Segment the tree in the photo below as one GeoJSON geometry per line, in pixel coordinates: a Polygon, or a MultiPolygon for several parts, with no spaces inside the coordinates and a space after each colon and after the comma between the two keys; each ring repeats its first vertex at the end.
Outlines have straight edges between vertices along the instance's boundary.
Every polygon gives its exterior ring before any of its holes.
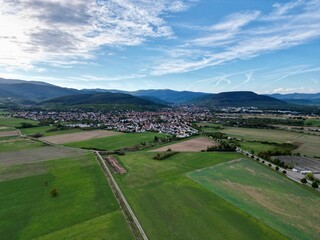
{"type": "Polygon", "coordinates": [[[307,182],[308,181],[304,178],[303,177],[300,181],[302,182],[300,183],[306,184],[307,182]]]}
{"type": "Polygon", "coordinates": [[[286,170],[283,170],[282,173],[285,174],[287,173],[286,170]]]}
{"type": "Polygon", "coordinates": [[[309,172],[311,173],[307,173],[306,175],[309,180],[314,181],[315,180],[314,177],[313,173],[309,172]]]}
{"type": "Polygon", "coordinates": [[[278,171],[279,171],[279,167],[274,168],[278,171]]]}
{"type": "Polygon", "coordinates": [[[312,184],[313,189],[314,188],[318,188],[319,187],[318,183],[314,181],[312,184]]]}
{"type": "Polygon", "coordinates": [[[58,195],[58,190],[55,188],[51,190],[50,193],[52,197],[57,197],[58,195]]]}

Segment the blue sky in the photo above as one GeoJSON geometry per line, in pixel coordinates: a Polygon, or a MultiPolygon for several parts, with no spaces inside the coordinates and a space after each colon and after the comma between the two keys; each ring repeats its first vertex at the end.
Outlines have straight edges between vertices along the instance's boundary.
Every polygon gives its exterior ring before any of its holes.
{"type": "Polygon", "coordinates": [[[320,92],[320,0],[273,1],[237,0],[111,0],[88,1],[82,0],[48,0],[44,1],[32,0],[15,1],[9,0],[0,0],[0,77],[44,81],[65,87],[82,88],[101,88],[131,90],[144,89],[169,89],[211,92],[246,90],[264,93],[320,92]]]}

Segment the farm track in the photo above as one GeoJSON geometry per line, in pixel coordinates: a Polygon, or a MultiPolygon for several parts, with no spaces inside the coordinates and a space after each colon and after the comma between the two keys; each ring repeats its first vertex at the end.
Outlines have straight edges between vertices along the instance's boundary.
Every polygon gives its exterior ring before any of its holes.
{"type": "Polygon", "coordinates": [[[121,190],[114,179],[107,165],[99,153],[100,152],[94,151],[101,166],[107,178],[109,184],[114,194],[115,198],[116,198],[125,217],[130,227],[135,238],[135,239],[140,240],[149,240],[138,220],[127,201],[124,196],[121,190]]]}

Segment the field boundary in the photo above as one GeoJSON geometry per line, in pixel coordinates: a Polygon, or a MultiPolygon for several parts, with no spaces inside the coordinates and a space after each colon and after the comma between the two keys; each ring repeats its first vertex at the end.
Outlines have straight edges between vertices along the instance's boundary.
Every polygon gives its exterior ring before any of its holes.
{"type": "Polygon", "coordinates": [[[124,196],[121,190],[114,179],[107,165],[98,151],[94,151],[101,166],[107,178],[109,184],[114,194],[114,195],[118,202],[122,211],[135,238],[136,239],[149,240],[138,220],[127,201],[124,196]]]}

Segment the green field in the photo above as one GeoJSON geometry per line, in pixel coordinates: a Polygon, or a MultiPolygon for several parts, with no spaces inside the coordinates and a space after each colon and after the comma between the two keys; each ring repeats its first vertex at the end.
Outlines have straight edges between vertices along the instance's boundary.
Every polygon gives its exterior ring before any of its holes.
{"type": "Polygon", "coordinates": [[[142,142],[152,142],[155,136],[162,137],[167,136],[164,134],[162,134],[150,132],[145,132],[143,133],[129,133],[112,136],[101,138],[92,139],[78,142],[76,142],[65,144],[67,146],[79,148],[93,149],[106,150],[117,150],[122,148],[129,147],[139,144],[142,142]]]}
{"type": "Polygon", "coordinates": [[[242,239],[246,240],[253,239],[287,239],[286,237],[254,218],[235,207],[231,204],[201,186],[187,177],[186,173],[199,169],[240,158],[242,155],[235,153],[180,153],[170,157],[162,161],[152,160],[155,153],[145,152],[138,152],[134,153],[128,153],[124,156],[118,157],[119,160],[129,172],[125,175],[115,175],[117,181],[147,234],[150,239],[181,239],[185,240],[192,239],[242,239]]]}
{"type": "Polygon", "coordinates": [[[320,127],[320,119],[308,119],[304,121],[305,126],[307,126],[320,127]]]}
{"type": "Polygon", "coordinates": [[[314,156],[320,156],[319,150],[320,148],[320,136],[315,136],[307,134],[281,130],[265,129],[243,128],[228,127],[220,131],[230,136],[246,140],[253,141],[253,140],[260,141],[265,141],[276,142],[280,143],[289,142],[300,146],[292,152],[299,152],[306,155],[313,157],[314,156]]]}
{"type": "Polygon", "coordinates": [[[16,127],[20,127],[21,125],[21,123],[28,123],[36,125],[40,122],[36,121],[30,120],[18,118],[5,117],[1,117],[0,115],[0,126],[16,127]]]}
{"type": "Polygon", "coordinates": [[[23,150],[35,148],[39,147],[44,146],[44,144],[39,142],[27,139],[18,138],[14,138],[16,139],[6,140],[0,141],[0,152],[15,151],[19,150],[23,150]]]}
{"type": "Polygon", "coordinates": [[[238,161],[234,161],[192,172],[187,175],[202,186],[216,194],[231,203],[245,212],[259,219],[274,229],[293,239],[317,239],[320,235],[319,223],[320,221],[320,197],[319,193],[299,185],[261,165],[253,161],[246,159],[242,159],[238,161]]]}
{"type": "Polygon", "coordinates": [[[89,154],[81,157],[68,158],[37,163],[32,163],[6,168],[0,168],[1,175],[0,180],[0,233],[1,239],[11,240],[16,239],[134,239],[131,232],[108,185],[100,167],[93,154],[89,154]],[[54,198],[50,196],[50,190],[57,187],[60,196],[54,198]],[[5,176],[9,176],[10,180],[2,180],[9,178],[5,176]],[[48,181],[48,186],[44,183],[48,181]]]}

